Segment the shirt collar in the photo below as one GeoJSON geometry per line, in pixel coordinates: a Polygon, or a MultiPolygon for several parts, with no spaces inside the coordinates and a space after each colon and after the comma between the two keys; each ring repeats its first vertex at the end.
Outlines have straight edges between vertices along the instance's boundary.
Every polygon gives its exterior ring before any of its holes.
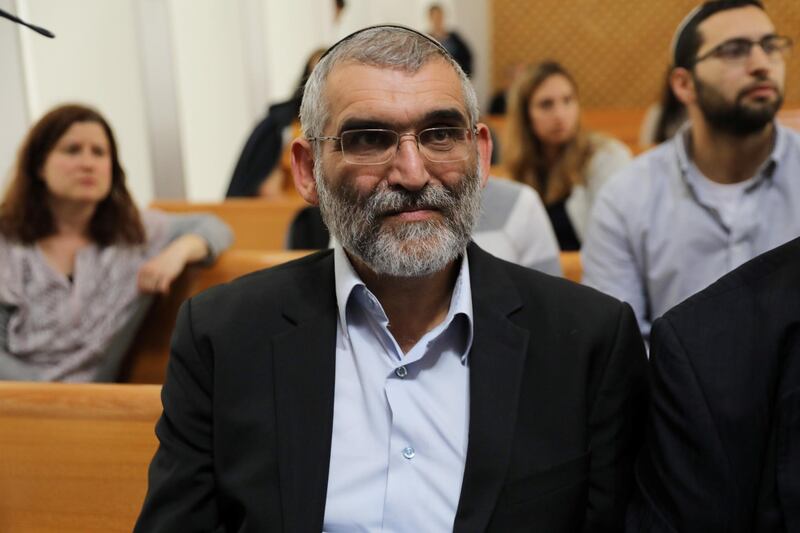
{"type": "MultiPolygon", "coordinates": [[[[334,246],[334,262],[335,288],[339,323],[343,334],[348,338],[347,316],[346,312],[348,303],[357,288],[361,288],[369,293],[369,290],[356,272],[342,246],[337,242],[334,246]]],[[[460,358],[465,361],[470,350],[473,340],[474,321],[468,258],[465,252],[462,257],[459,273],[455,282],[447,315],[440,325],[444,326],[450,324],[455,317],[460,314],[466,317],[468,336],[464,352],[460,358]]]]}
{"type": "MultiPolygon", "coordinates": [[[[767,158],[757,170],[755,176],[770,178],[777,174],[775,171],[784,155],[787,148],[787,132],[779,125],[777,121],[773,121],[775,133],[775,137],[772,150],[767,158]]],[[[691,176],[690,169],[693,165],[688,148],[691,136],[691,124],[687,121],[678,131],[673,138],[673,142],[676,150],[678,162],[681,171],[684,176],[691,176]]]]}

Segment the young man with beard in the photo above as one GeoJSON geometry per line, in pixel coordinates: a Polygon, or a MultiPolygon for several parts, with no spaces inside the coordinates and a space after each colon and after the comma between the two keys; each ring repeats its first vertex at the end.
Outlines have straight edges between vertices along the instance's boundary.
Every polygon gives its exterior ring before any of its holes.
{"type": "Polygon", "coordinates": [[[494,258],[469,242],[492,152],[488,128],[479,122],[474,88],[456,63],[436,41],[403,27],[381,26],[358,31],[328,50],[308,80],[301,109],[303,137],[292,144],[292,161],[297,189],[310,203],[319,203],[325,221],[340,246],[214,289],[186,302],[179,316],[163,395],[164,413],[156,429],[161,444],[150,468],[150,485],[137,531],[343,532],[620,531],[632,485],[632,463],[640,440],[645,355],[631,308],[592,290],[494,258]]]}
{"type": "Polygon", "coordinates": [[[753,257],[800,235],[800,135],[777,124],[774,117],[782,103],[786,54],[793,41],[778,34],[758,0],[723,0],[707,2],[688,15],[674,38],[674,68],[671,75],[672,90],[688,109],[689,124],[667,142],[639,157],[606,185],[597,198],[582,253],[585,283],[632,304],[644,336],[649,334],[651,322],[676,304],[753,257]]]}

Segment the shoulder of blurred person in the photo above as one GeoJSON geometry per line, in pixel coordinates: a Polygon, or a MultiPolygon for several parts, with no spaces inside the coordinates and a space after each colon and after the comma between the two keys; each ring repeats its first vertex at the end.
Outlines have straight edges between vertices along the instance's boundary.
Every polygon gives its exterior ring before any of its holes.
{"type": "Polygon", "coordinates": [[[530,186],[509,180],[490,177],[483,192],[481,207],[481,214],[473,234],[474,241],[488,252],[500,258],[553,275],[561,275],[558,244],[546,210],[537,192],[530,186]]]}
{"type": "Polygon", "coordinates": [[[589,217],[598,193],[609,180],[614,175],[629,163],[632,158],[631,151],[626,145],[614,138],[603,134],[591,133],[589,139],[591,154],[584,166],[582,179],[580,184],[574,185],[570,194],[565,203],[565,207],[573,227],[580,241],[584,242],[589,217]]]}
{"type": "Polygon", "coordinates": [[[645,317],[650,302],[646,301],[643,291],[644,275],[643,270],[649,262],[644,249],[647,242],[653,238],[649,230],[652,224],[669,225],[673,211],[671,207],[676,200],[676,193],[682,186],[681,173],[676,153],[675,138],[646,152],[633,159],[610,178],[597,195],[586,226],[586,233],[582,248],[583,283],[631,303],[643,332],[649,334],[649,322],[645,317]]]}

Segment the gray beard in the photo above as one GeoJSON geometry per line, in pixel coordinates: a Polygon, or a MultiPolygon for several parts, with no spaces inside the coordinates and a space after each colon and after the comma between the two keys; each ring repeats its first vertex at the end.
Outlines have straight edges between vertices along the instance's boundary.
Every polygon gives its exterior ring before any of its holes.
{"type": "Polygon", "coordinates": [[[383,182],[367,196],[359,197],[358,192],[346,184],[331,189],[323,175],[321,158],[316,157],[314,169],[322,217],[330,232],[340,243],[347,252],[358,258],[376,274],[397,277],[422,277],[440,271],[463,254],[471,238],[472,231],[480,213],[481,192],[479,163],[452,188],[429,184],[419,191],[414,192],[399,188],[391,189],[383,182]],[[424,221],[385,223],[384,214],[414,208],[429,208],[438,210],[442,217],[424,221]]]}

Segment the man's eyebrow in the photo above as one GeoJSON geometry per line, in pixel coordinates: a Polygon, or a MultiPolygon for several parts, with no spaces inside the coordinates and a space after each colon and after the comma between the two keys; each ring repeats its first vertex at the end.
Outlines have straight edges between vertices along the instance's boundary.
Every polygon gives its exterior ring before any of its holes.
{"type": "Polygon", "coordinates": [[[342,132],[350,130],[365,129],[392,129],[393,125],[387,122],[375,119],[371,119],[354,117],[355,118],[350,118],[344,121],[340,127],[339,131],[342,132]]]}
{"type": "Polygon", "coordinates": [[[441,109],[432,111],[423,116],[419,123],[426,124],[441,122],[451,124],[457,123],[459,125],[464,125],[469,121],[462,112],[456,108],[449,108],[447,109],[441,109]]]}
{"type": "MultiPolygon", "coordinates": [[[[456,125],[463,126],[469,121],[460,110],[456,108],[447,108],[445,109],[439,109],[428,112],[415,123],[422,128],[428,127],[432,124],[437,124],[442,123],[450,125],[456,125]]],[[[397,131],[404,131],[410,125],[393,123],[379,119],[358,117],[353,117],[345,120],[339,128],[339,132],[361,129],[385,129],[397,131]]]]}
{"type": "Polygon", "coordinates": [[[709,51],[722,45],[730,42],[743,41],[750,41],[750,42],[762,40],[766,38],[776,37],[779,35],[774,31],[762,34],[758,37],[752,40],[749,36],[743,35],[734,36],[724,40],[714,46],[709,48],[709,51]]]}

